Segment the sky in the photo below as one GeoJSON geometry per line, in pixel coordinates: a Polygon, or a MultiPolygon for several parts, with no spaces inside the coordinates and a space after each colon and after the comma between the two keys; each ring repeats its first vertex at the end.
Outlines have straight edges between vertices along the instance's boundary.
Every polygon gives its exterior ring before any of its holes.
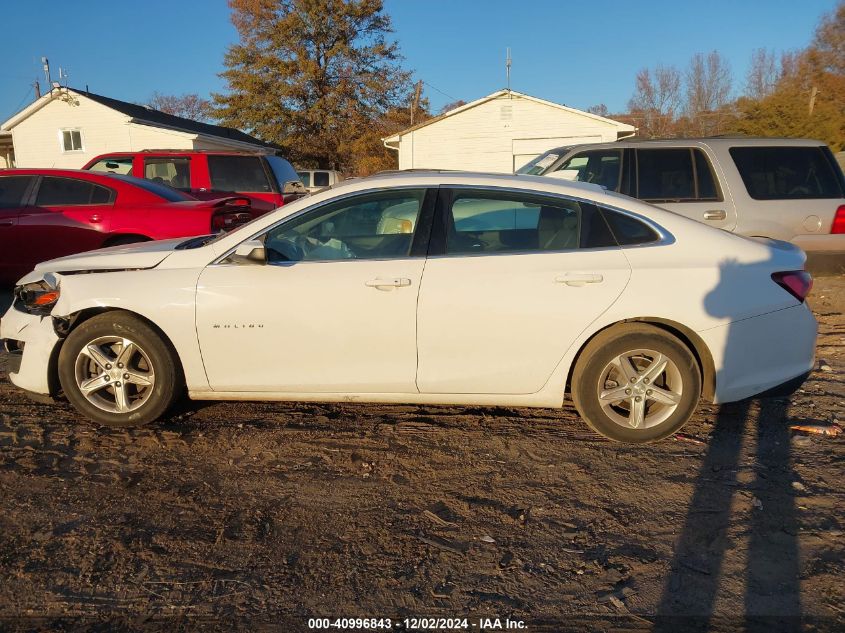
{"type": "MultiPolygon", "coordinates": [[[[676,0],[606,0],[602,2],[471,0],[384,0],[406,65],[425,84],[424,92],[435,112],[447,103],[460,99],[468,102],[505,87],[505,48],[512,48],[511,89],[580,109],[604,102],[611,112],[625,111],[638,69],[663,64],[685,68],[694,53],[718,50],[731,63],[736,91],[741,91],[753,49],[764,48],[779,52],[803,48],[810,42],[820,17],[834,9],[836,0],[710,0],[705,3],[676,0]]],[[[163,94],[197,93],[203,96],[226,89],[220,77],[225,50],[238,39],[225,0],[146,0],[142,3],[89,0],[9,0],[3,11],[4,52],[0,59],[0,122],[34,100],[33,82],[37,77],[45,88],[41,57],[48,56],[54,81],[61,67],[69,74],[68,85],[123,100],[143,103],[156,91],[163,94]]]]}

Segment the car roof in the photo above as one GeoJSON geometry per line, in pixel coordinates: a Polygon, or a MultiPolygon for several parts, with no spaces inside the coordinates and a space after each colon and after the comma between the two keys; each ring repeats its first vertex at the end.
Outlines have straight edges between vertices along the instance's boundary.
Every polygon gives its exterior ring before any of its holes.
{"type": "Polygon", "coordinates": [[[544,153],[553,153],[562,154],[577,149],[606,148],[619,147],[623,148],[649,146],[673,146],[694,144],[695,145],[709,145],[713,146],[728,145],[732,147],[741,146],[761,147],[770,146],[777,146],[814,147],[825,145],[823,141],[812,139],[803,139],[780,137],[754,137],[725,135],[713,137],[688,137],[657,139],[640,139],[634,138],[607,142],[570,145],[549,149],[544,153]]]}
{"type": "Polygon", "coordinates": [[[181,155],[192,155],[196,154],[217,155],[232,155],[257,156],[276,155],[272,152],[240,150],[218,150],[196,149],[145,149],[143,150],[134,150],[107,152],[96,156],[93,160],[111,157],[143,155],[150,154],[181,155]]]}

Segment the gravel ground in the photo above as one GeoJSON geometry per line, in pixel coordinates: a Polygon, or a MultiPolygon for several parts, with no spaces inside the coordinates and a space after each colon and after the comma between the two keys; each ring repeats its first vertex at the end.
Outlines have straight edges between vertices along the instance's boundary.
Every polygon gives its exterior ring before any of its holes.
{"type": "Polygon", "coordinates": [[[392,628],[404,628],[404,617],[466,618],[469,630],[497,630],[482,618],[521,621],[527,631],[845,630],[843,506],[844,438],[804,435],[788,429],[794,423],[828,424],[845,414],[845,277],[818,278],[810,302],[820,321],[819,357],[827,362],[791,399],[756,400],[722,407],[702,406],[680,436],[644,447],[614,445],[590,434],[569,403],[562,410],[257,403],[194,403],[156,426],[135,430],[101,430],[79,419],[67,404],[47,405],[31,402],[7,381],[15,359],[0,353],[0,628],[15,630],[308,630],[308,617],[392,618],[392,628]]]}

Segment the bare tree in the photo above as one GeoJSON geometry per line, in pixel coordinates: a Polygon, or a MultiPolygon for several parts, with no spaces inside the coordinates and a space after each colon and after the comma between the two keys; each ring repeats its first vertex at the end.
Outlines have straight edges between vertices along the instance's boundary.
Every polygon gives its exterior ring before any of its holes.
{"type": "Polygon", "coordinates": [[[211,120],[211,104],[209,100],[203,98],[196,94],[170,95],[166,95],[156,92],[154,92],[146,104],[152,108],[171,115],[202,122],[207,122],[211,120]]]}
{"type": "Polygon", "coordinates": [[[722,129],[724,121],[727,117],[726,107],[729,102],[732,85],[732,76],[729,64],[716,50],[706,55],[698,52],[691,60],[686,76],[686,115],[694,132],[703,135],[719,134],[722,129]]]}
{"type": "Polygon", "coordinates": [[[845,0],[840,0],[835,11],[823,17],[817,29],[813,43],[811,48],[817,52],[822,66],[825,71],[845,76],[845,0]]]}
{"type": "Polygon", "coordinates": [[[751,63],[746,80],[746,95],[752,99],[759,100],[768,96],[773,92],[780,77],[780,72],[778,67],[775,53],[763,48],[758,48],[752,54],[751,63]]]}
{"type": "Polygon", "coordinates": [[[450,111],[466,105],[466,101],[459,99],[459,100],[447,103],[441,109],[439,113],[444,114],[450,111]]]}
{"type": "Polygon", "coordinates": [[[586,112],[599,116],[604,117],[608,117],[610,113],[607,107],[603,102],[599,104],[593,105],[587,108],[586,112]]]}
{"type": "Polygon", "coordinates": [[[653,72],[646,68],[641,69],[636,75],[635,92],[628,105],[633,120],[636,120],[642,136],[649,137],[664,137],[670,135],[680,106],[681,96],[681,73],[674,67],[657,66],[653,72]]]}

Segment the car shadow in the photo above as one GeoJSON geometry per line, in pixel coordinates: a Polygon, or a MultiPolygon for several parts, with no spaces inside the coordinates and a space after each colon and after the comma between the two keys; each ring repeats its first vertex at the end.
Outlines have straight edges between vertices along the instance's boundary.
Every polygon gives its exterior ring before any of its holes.
{"type": "MultiPolygon", "coordinates": [[[[722,405],[718,411],[710,441],[698,474],[660,599],[652,631],[656,633],[675,631],[707,631],[726,628],[750,631],[800,631],[802,622],[798,520],[795,499],[787,402],[781,397],[760,397],[722,405]],[[728,613],[716,603],[744,591],[743,613],[728,613]],[[742,579],[731,572],[737,568],[736,561],[745,566],[742,579]]],[[[720,267],[720,280],[704,301],[708,314],[731,322],[725,341],[724,366],[749,360],[743,333],[738,332],[735,294],[728,280],[759,273],[764,282],[769,275],[759,268],[769,262],[743,264],[727,259],[720,267]]],[[[725,376],[717,372],[717,383],[725,376]]]]}

